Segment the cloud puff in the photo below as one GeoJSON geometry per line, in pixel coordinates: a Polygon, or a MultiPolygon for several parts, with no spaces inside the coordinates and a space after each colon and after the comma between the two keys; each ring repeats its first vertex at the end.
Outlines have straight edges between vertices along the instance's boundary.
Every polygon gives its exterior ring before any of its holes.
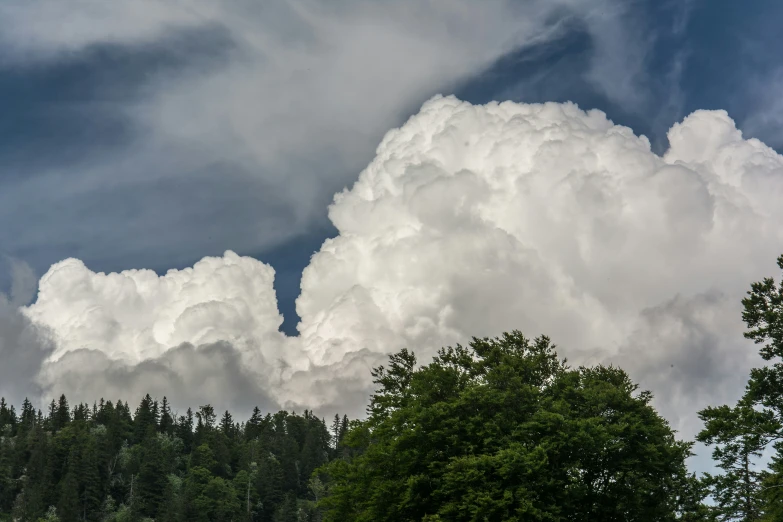
{"type": "MultiPolygon", "coordinates": [[[[132,364],[162,355],[168,349],[183,343],[202,344],[226,341],[248,350],[250,342],[276,346],[280,343],[279,327],[282,322],[273,288],[274,269],[254,259],[227,252],[222,258],[206,257],[190,268],[169,271],[161,277],[151,270],[133,270],[108,274],[91,272],[80,260],[68,259],[54,265],[40,280],[37,301],[25,310],[26,315],[37,322],[46,324],[56,332],[61,342],[49,360],[57,361],[63,354],[81,349],[98,350],[110,354],[113,359],[132,364]]],[[[270,351],[266,356],[273,357],[278,355],[270,351]]]]}
{"type": "MultiPolygon", "coordinates": [[[[620,361],[659,396],[659,402],[682,401],[672,416],[676,424],[693,414],[700,399],[730,370],[742,374],[749,366],[757,349],[743,339],[738,303],[751,281],[772,273],[782,242],[783,211],[779,204],[783,180],[783,158],[757,140],[744,140],[726,113],[698,111],[670,130],[671,147],[662,158],[651,152],[648,140],[612,123],[599,111],[584,112],[571,104],[530,105],[507,103],[474,106],[451,98],[434,98],[401,128],[389,132],[353,188],[337,195],[329,214],[340,235],[326,242],[304,273],[298,307],[302,340],[313,360],[326,365],[359,348],[386,353],[405,344],[427,355],[440,345],[517,328],[532,334],[547,333],[575,363],[620,361]],[[673,383],[686,371],[697,388],[672,397],[673,383]],[[658,379],[648,366],[677,367],[669,379],[658,379]],[[720,369],[705,377],[698,370],[713,367],[720,369]],[[650,342],[653,330],[660,342],[650,342]]],[[[731,399],[744,375],[708,397],[715,401],[731,399]]]]}
{"type": "Polygon", "coordinates": [[[289,339],[276,331],[280,323],[269,266],[228,252],[223,258],[208,258],[190,269],[158,277],[146,271],[94,274],[74,259],[56,265],[41,279],[38,300],[25,313],[57,334],[60,343],[44,373],[51,386],[76,387],[71,377],[90,364],[59,366],[84,347],[102,353],[107,361],[121,361],[130,376],[142,361],[158,361],[183,342],[197,345],[227,340],[240,354],[244,369],[257,375],[264,392],[279,405],[360,411],[371,385],[369,368],[382,362],[387,354],[409,346],[424,363],[441,346],[517,328],[533,336],[547,333],[573,363],[617,363],[657,395],[658,404],[687,437],[694,432],[694,412],[708,403],[732,400],[741,390],[746,370],[755,363],[756,347],[743,339],[739,303],[750,282],[771,274],[783,240],[783,210],[779,204],[783,182],[783,158],[757,140],[745,140],[725,112],[697,111],[669,131],[670,148],[662,157],[652,153],[647,139],[612,123],[601,111],[583,111],[573,104],[526,105],[509,102],[475,106],[450,97],[434,97],[402,126],[387,133],[372,161],[352,187],[336,195],[328,214],[340,234],[324,243],[304,272],[297,306],[300,336],[289,339]]]}
{"type": "Polygon", "coordinates": [[[278,331],[282,322],[273,287],[274,269],[254,259],[228,252],[222,257],[206,257],[190,268],[170,271],[161,277],[149,270],[134,270],[107,274],[91,272],[80,260],[68,259],[56,264],[40,279],[37,302],[24,309],[25,320],[30,319],[54,332],[57,344],[46,360],[37,382],[46,396],[56,396],[64,392],[74,401],[92,401],[99,397],[133,399],[148,393],[158,396],[168,395],[175,405],[186,407],[210,402],[214,405],[248,411],[255,405],[276,409],[278,405],[266,392],[296,365],[285,361],[287,339],[278,331]]]}

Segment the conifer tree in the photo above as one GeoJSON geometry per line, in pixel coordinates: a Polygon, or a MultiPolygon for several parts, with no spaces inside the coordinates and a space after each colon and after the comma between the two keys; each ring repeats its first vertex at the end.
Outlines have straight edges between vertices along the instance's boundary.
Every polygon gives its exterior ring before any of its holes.
{"type": "Polygon", "coordinates": [[[163,495],[166,484],[166,472],[159,438],[153,434],[147,436],[142,445],[142,459],[136,483],[136,500],[135,511],[143,516],[153,518],[159,512],[164,499],[163,495]]]}
{"type": "Polygon", "coordinates": [[[79,486],[77,474],[79,465],[78,458],[75,448],[71,452],[68,459],[67,470],[64,477],[60,483],[59,500],[57,504],[57,513],[62,520],[73,521],[79,520],[82,514],[79,491],[79,486]]]}
{"type": "Polygon", "coordinates": [[[54,413],[53,427],[54,431],[59,431],[69,424],[71,419],[68,402],[64,394],[63,393],[60,397],[54,413]]]}
{"type": "Polygon", "coordinates": [[[9,409],[4,397],[0,397],[0,436],[4,433],[6,426],[9,427],[8,434],[13,433],[16,422],[16,416],[12,405],[9,409]]]}
{"type": "Polygon", "coordinates": [[[182,440],[186,452],[188,453],[192,450],[193,444],[194,415],[191,408],[187,408],[186,415],[179,417],[175,431],[177,437],[182,440]]]}
{"type": "Polygon", "coordinates": [[[157,427],[157,422],[154,410],[154,402],[150,395],[146,394],[136,410],[133,420],[133,443],[141,443],[150,431],[156,431],[157,427]]]}
{"type": "Polygon", "coordinates": [[[261,425],[263,418],[259,409],[258,406],[255,406],[252,413],[250,418],[245,425],[245,434],[246,440],[253,440],[257,438],[261,435],[261,425]]]}
{"type": "Polygon", "coordinates": [[[233,436],[233,419],[231,415],[227,409],[221,419],[221,431],[225,437],[229,437],[229,438],[233,436]]]}
{"type": "Polygon", "coordinates": [[[341,422],[339,414],[335,414],[334,419],[331,426],[332,446],[334,450],[337,450],[339,444],[341,431],[341,422]]]}
{"type": "MultiPolygon", "coordinates": [[[[705,478],[716,504],[716,516],[722,520],[753,522],[765,516],[772,521],[774,512],[780,511],[778,486],[783,480],[778,463],[783,461],[783,394],[783,279],[779,285],[773,278],[769,277],[753,284],[742,301],[743,309],[742,318],[747,327],[744,336],[761,346],[759,353],[769,364],[752,370],[744,395],[734,407],[724,406],[708,408],[699,413],[706,426],[696,439],[715,446],[713,455],[723,473],[705,478]],[[773,467],[766,471],[756,470],[757,458],[771,444],[774,449],[773,467]]],[[[777,259],[778,267],[783,271],[783,255],[777,259]]]]}
{"type": "Polygon", "coordinates": [[[166,396],[164,396],[161,403],[160,412],[160,418],[158,426],[158,432],[166,434],[171,434],[173,431],[173,427],[174,421],[171,412],[169,404],[166,396]]]}
{"type": "Polygon", "coordinates": [[[766,423],[765,414],[755,411],[750,404],[740,402],[734,409],[724,405],[716,408],[711,407],[699,412],[699,416],[705,423],[705,428],[697,435],[697,440],[709,446],[714,446],[713,456],[723,473],[717,475],[705,474],[704,483],[710,490],[717,507],[716,512],[722,520],[748,522],[759,520],[762,512],[761,479],[762,473],[756,469],[758,458],[770,439],[755,428],[766,423]]]}

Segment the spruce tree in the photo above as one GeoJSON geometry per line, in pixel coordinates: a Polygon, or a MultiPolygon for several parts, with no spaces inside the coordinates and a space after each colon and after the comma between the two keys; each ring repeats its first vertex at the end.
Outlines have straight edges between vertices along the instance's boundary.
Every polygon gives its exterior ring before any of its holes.
{"type": "Polygon", "coordinates": [[[225,437],[231,438],[233,435],[233,420],[231,415],[227,409],[221,419],[221,431],[225,437]]]}
{"type": "Polygon", "coordinates": [[[337,450],[339,443],[341,431],[341,422],[339,414],[335,414],[334,419],[331,426],[332,446],[334,450],[337,450]]]}
{"type": "Polygon", "coordinates": [[[0,437],[5,433],[5,428],[9,427],[8,433],[9,437],[15,430],[14,430],[16,422],[16,416],[13,410],[13,405],[9,408],[4,398],[0,396],[0,437]]]}
{"type": "Polygon", "coordinates": [[[245,434],[246,440],[253,440],[261,435],[261,430],[262,416],[259,408],[256,405],[253,410],[252,414],[250,418],[245,425],[245,434]]]}
{"type": "Polygon", "coordinates": [[[159,512],[164,499],[163,495],[166,484],[166,471],[159,439],[150,426],[151,431],[142,444],[142,459],[137,479],[135,483],[136,491],[136,500],[135,511],[143,516],[152,518],[159,512]]]}
{"type": "Polygon", "coordinates": [[[71,417],[67,399],[63,393],[60,397],[54,413],[53,426],[54,431],[59,431],[69,424],[71,417]]]}
{"type": "Polygon", "coordinates": [[[151,428],[157,430],[157,422],[154,410],[154,401],[148,393],[142,400],[136,410],[133,420],[133,443],[141,443],[147,435],[151,428]]]}
{"type": "Polygon", "coordinates": [[[97,444],[96,437],[88,436],[83,446],[78,468],[78,478],[81,485],[81,495],[80,497],[83,516],[85,520],[98,520],[100,512],[102,501],[104,497],[103,486],[101,479],[98,449],[97,444]]]}
{"type": "Polygon", "coordinates": [[[171,434],[173,431],[174,420],[172,416],[169,404],[166,396],[164,396],[161,403],[160,412],[160,418],[158,426],[158,431],[165,434],[171,434]]]}
{"type": "Polygon", "coordinates": [[[67,471],[60,483],[59,500],[57,504],[57,512],[61,519],[67,521],[75,521],[82,518],[82,513],[79,490],[78,476],[77,476],[79,464],[75,447],[71,452],[68,459],[67,471]]]}

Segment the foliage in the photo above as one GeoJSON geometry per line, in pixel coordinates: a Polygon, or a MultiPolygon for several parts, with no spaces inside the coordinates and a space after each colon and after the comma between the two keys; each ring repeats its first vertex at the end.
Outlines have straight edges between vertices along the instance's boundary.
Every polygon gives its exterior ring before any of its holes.
{"type": "Polygon", "coordinates": [[[87,521],[252,521],[269,522],[293,517],[315,521],[321,518],[313,503],[321,489],[312,487],[311,472],[336,454],[337,448],[323,420],[306,410],[302,416],[283,411],[264,415],[256,408],[248,423],[237,423],[228,411],[219,420],[210,404],[180,416],[173,413],[166,397],[160,404],[147,394],[132,415],[128,403],[101,400],[91,407],[82,403],[70,408],[64,395],[50,406],[46,417],[26,399],[19,413],[0,399],[0,520],[87,521]]]}
{"type": "Polygon", "coordinates": [[[517,331],[495,339],[474,339],[469,347],[443,348],[431,364],[415,370],[415,357],[406,349],[392,356],[388,367],[378,367],[373,374],[379,387],[371,401],[366,422],[354,422],[344,441],[354,454],[331,462],[318,471],[329,485],[328,495],[320,501],[328,521],[395,521],[399,520],[508,521],[566,520],[639,521],[676,520],[690,514],[692,478],[687,474],[684,462],[691,445],[677,440],[668,425],[650,406],[651,394],[638,390],[622,370],[610,367],[572,369],[558,359],[548,337],[530,341],[517,331]]]}
{"type": "MultiPolygon", "coordinates": [[[[744,395],[735,406],[710,407],[698,413],[706,426],[696,438],[713,448],[713,457],[722,472],[716,475],[706,474],[703,481],[715,503],[713,516],[716,520],[745,522],[783,520],[783,451],[783,335],[783,283],[777,284],[773,278],[767,278],[753,284],[742,302],[744,308],[742,317],[747,327],[745,337],[762,346],[760,352],[762,359],[772,364],[752,370],[744,395]],[[775,453],[767,470],[759,470],[760,457],[770,447],[775,453]]],[[[776,260],[779,267],[783,271],[783,255],[776,260]]]]}

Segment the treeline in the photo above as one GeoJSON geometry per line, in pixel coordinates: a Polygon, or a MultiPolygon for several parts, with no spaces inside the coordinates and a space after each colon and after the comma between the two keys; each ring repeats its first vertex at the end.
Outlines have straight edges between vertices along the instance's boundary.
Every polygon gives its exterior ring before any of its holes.
{"type": "Polygon", "coordinates": [[[758,344],[766,365],[751,372],[746,391],[736,404],[710,407],[698,413],[705,426],[696,438],[710,447],[719,473],[696,476],[685,465],[695,443],[678,439],[668,423],[651,406],[652,394],[640,390],[622,369],[602,366],[573,368],[560,359],[547,336],[531,340],[516,330],[493,339],[475,339],[467,346],[442,348],[430,364],[419,366],[413,353],[402,350],[372,372],[377,387],[363,421],[336,416],[330,426],[306,410],[302,416],[283,412],[264,415],[256,408],[249,420],[238,424],[227,411],[219,420],[210,405],[174,418],[164,397],[160,403],[147,395],[133,413],[126,402],[70,406],[64,396],[44,414],[26,400],[19,412],[0,401],[0,518],[29,521],[183,521],[360,522],[438,521],[479,522],[510,521],[636,522],[783,521],[783,283],[770,278],[754,283],[743,302],[747,338],[758,344]]]}
{"type": "Polygon", "coordinates": [[[348,418],[336,416],[330,427],[306,410],[302,416],[284,411],[263,415],[256,407],[248,421],[237,422],[227,410],[220,418],[209,404],[175,417],[165,397],[159,402],[147,395],[133,411],[128,403],[107,401],[70,407],[65,396],[51,403],[45,415],[26,399],[18,412],[0,399],[0,520],[125,521],[152,519],[159,521],[235,521],[244,520],[286,522],[319,520],[314,502],[324,487],[312,475],[315,469],[341,454],[339,441],[348,429],[348,418]]]}

